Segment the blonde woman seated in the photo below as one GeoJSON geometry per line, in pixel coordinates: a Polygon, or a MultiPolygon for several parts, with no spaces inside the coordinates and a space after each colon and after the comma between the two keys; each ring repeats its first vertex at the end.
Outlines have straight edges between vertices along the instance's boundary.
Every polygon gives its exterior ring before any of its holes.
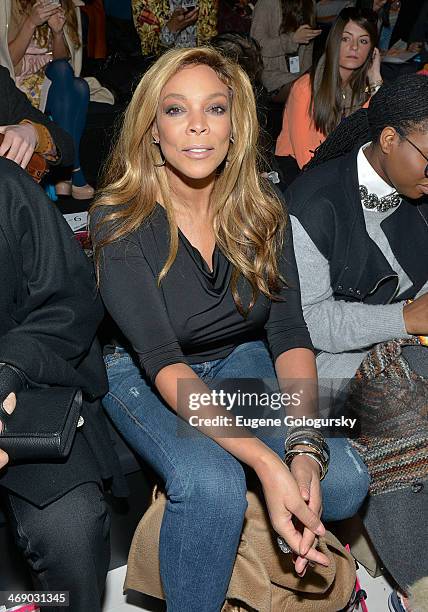
{"type": "MultiPolygon", "coordinates": [[[[218,612],[223,605],[236,554],[246,508],[245,465],[253,470],[261,482],[272,525],[296,553],[294,570],[303,576],[309,562],[325,564],[327,558],[312,546],[316,535],[325,533],[319,518],[338,519],[354,514],[366,495],[368,483],[365,467],[342,438],[329,441],[331,457],[328,473],[320,485],[326,466],[322,457],[305,445],[284,464],[285,428],[272,429],[271,435],[237,436],[237,429],[186,423],[189,413],[178,392],[186,379],[193,392],[206,393],[223,379],[278,378],[284,387],[288,379],[299,379],[299,384],[316,385],[315,356],[302,314],[290,225],[282,204],[257,172],[256,158],[258,127],[252,85],[242,69],[211,48],[173,50],[163,55],[143,77],[127,110],[121,133],[108,166],[104,186],[92,211],[92,228],[101,294],[107,308],[123,334],[122,345],[110,347],[105,358],[110,389],[103,403],[121,433],[164,481],[168,499],[160,536],[160,571],[168,609],[175,612],[218,612]],[[303,534],[293,525],[294,516],[304,525],[303,534]]],[[[218,409],[210,403],[203,414],[215,415],[218,409]]],[[[310,431],[314,447],[325,444],[310,431]]]]}

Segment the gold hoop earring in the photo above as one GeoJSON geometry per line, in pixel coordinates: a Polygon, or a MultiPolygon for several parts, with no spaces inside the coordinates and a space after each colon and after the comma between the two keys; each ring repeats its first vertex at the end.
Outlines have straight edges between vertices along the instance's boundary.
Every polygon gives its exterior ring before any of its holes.
{"type": "Polygon", "coordinates": [[[161,167],[165,165],[166,161],[163,155],[162,151],[160,147],[160,142],[153,137],[152,143],[151,144],[158,146],[159,150],[159,154],[161,158],[161,163],[154,163],[154,166],[157,167],[161,167]]]}
{"type": "Polygon", "coordinates": [[[233,135],[230,135],[230,143],[233,144],[235,143],[235,139],[234,139],[233,135]]]}

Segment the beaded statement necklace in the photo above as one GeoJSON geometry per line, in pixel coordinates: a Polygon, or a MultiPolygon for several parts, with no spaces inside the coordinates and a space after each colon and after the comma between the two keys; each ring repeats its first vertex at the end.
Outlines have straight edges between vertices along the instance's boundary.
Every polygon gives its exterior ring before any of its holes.
{"type": "Polygon", "coordinates": [[[395,208],[399,205],[401,201],[401,197],[396,191],[391,194],[386,196],[380,197],[373,193],[369,193],[367,187],[363,185],[360,185],[359,190],[360,198],[362,203],[365,208],[370,209],[374,209],[380,212],[385,212],[393,208],[395,208]]]}

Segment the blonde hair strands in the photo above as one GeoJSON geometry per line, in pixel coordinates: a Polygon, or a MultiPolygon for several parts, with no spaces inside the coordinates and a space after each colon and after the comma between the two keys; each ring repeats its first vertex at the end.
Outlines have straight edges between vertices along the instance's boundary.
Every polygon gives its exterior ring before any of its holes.
{"type": "Polygon", "coordinates": [[[96,267],[98,272],[103,247],[135,231],[152,213],[160,195],[167,214],[170,230],[170,249],[168,258],[159,276],[159,282],[166,276],[176,257],[178,246],[178,232],[165,167],[159,167],[159,148],[153,144],[152,130],[162,89],[171,77],[183,68],[195,65],[206,65],[213,69],[220,80],[229,87],[231,96],[231,119],[234,141],[230,146],[226,163],[219,169],[211,196],[213,215],[213,226],[216,243],[234,267],[231,289],[238,309],[243,315],[245,311],[238,293],[237,287],[239,276],[245,277],[252,287],[252,298],[247,310],[251,309],[260,292],[274,301],[283,281],[279,275],[278,262],[282,249],[286,218],[283,206],[268,182],[260,177],[257,161],[257,143],[259,130],[252,86],[245,72],[236,64],[209,47],[187,49],[173,49],[161,56],[142,78],[125,113],[122,129],[105,167],[102,187],[90,212],[102,211],[102,218],[95,228],[94,237],[96,267]]]}

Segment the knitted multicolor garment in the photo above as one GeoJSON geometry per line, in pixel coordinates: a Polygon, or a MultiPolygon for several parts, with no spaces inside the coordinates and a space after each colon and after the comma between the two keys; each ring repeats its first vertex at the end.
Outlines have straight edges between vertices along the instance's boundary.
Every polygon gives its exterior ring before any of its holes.
{"type": "Polygon", "coordinates": [[[360,426],[359,437],[350,441],[366,463],[371,477],[370,494],[376,495],[412,486],[420,486],[420,481],[428,477],[428,381],[413,372],[402,354],[402,346],[407,345],[419,345],[418,340],[407,340],[390,341],[376,345],[365,358],[350,385],[350,391],[346,408],[358,418],[360,426]]]}

